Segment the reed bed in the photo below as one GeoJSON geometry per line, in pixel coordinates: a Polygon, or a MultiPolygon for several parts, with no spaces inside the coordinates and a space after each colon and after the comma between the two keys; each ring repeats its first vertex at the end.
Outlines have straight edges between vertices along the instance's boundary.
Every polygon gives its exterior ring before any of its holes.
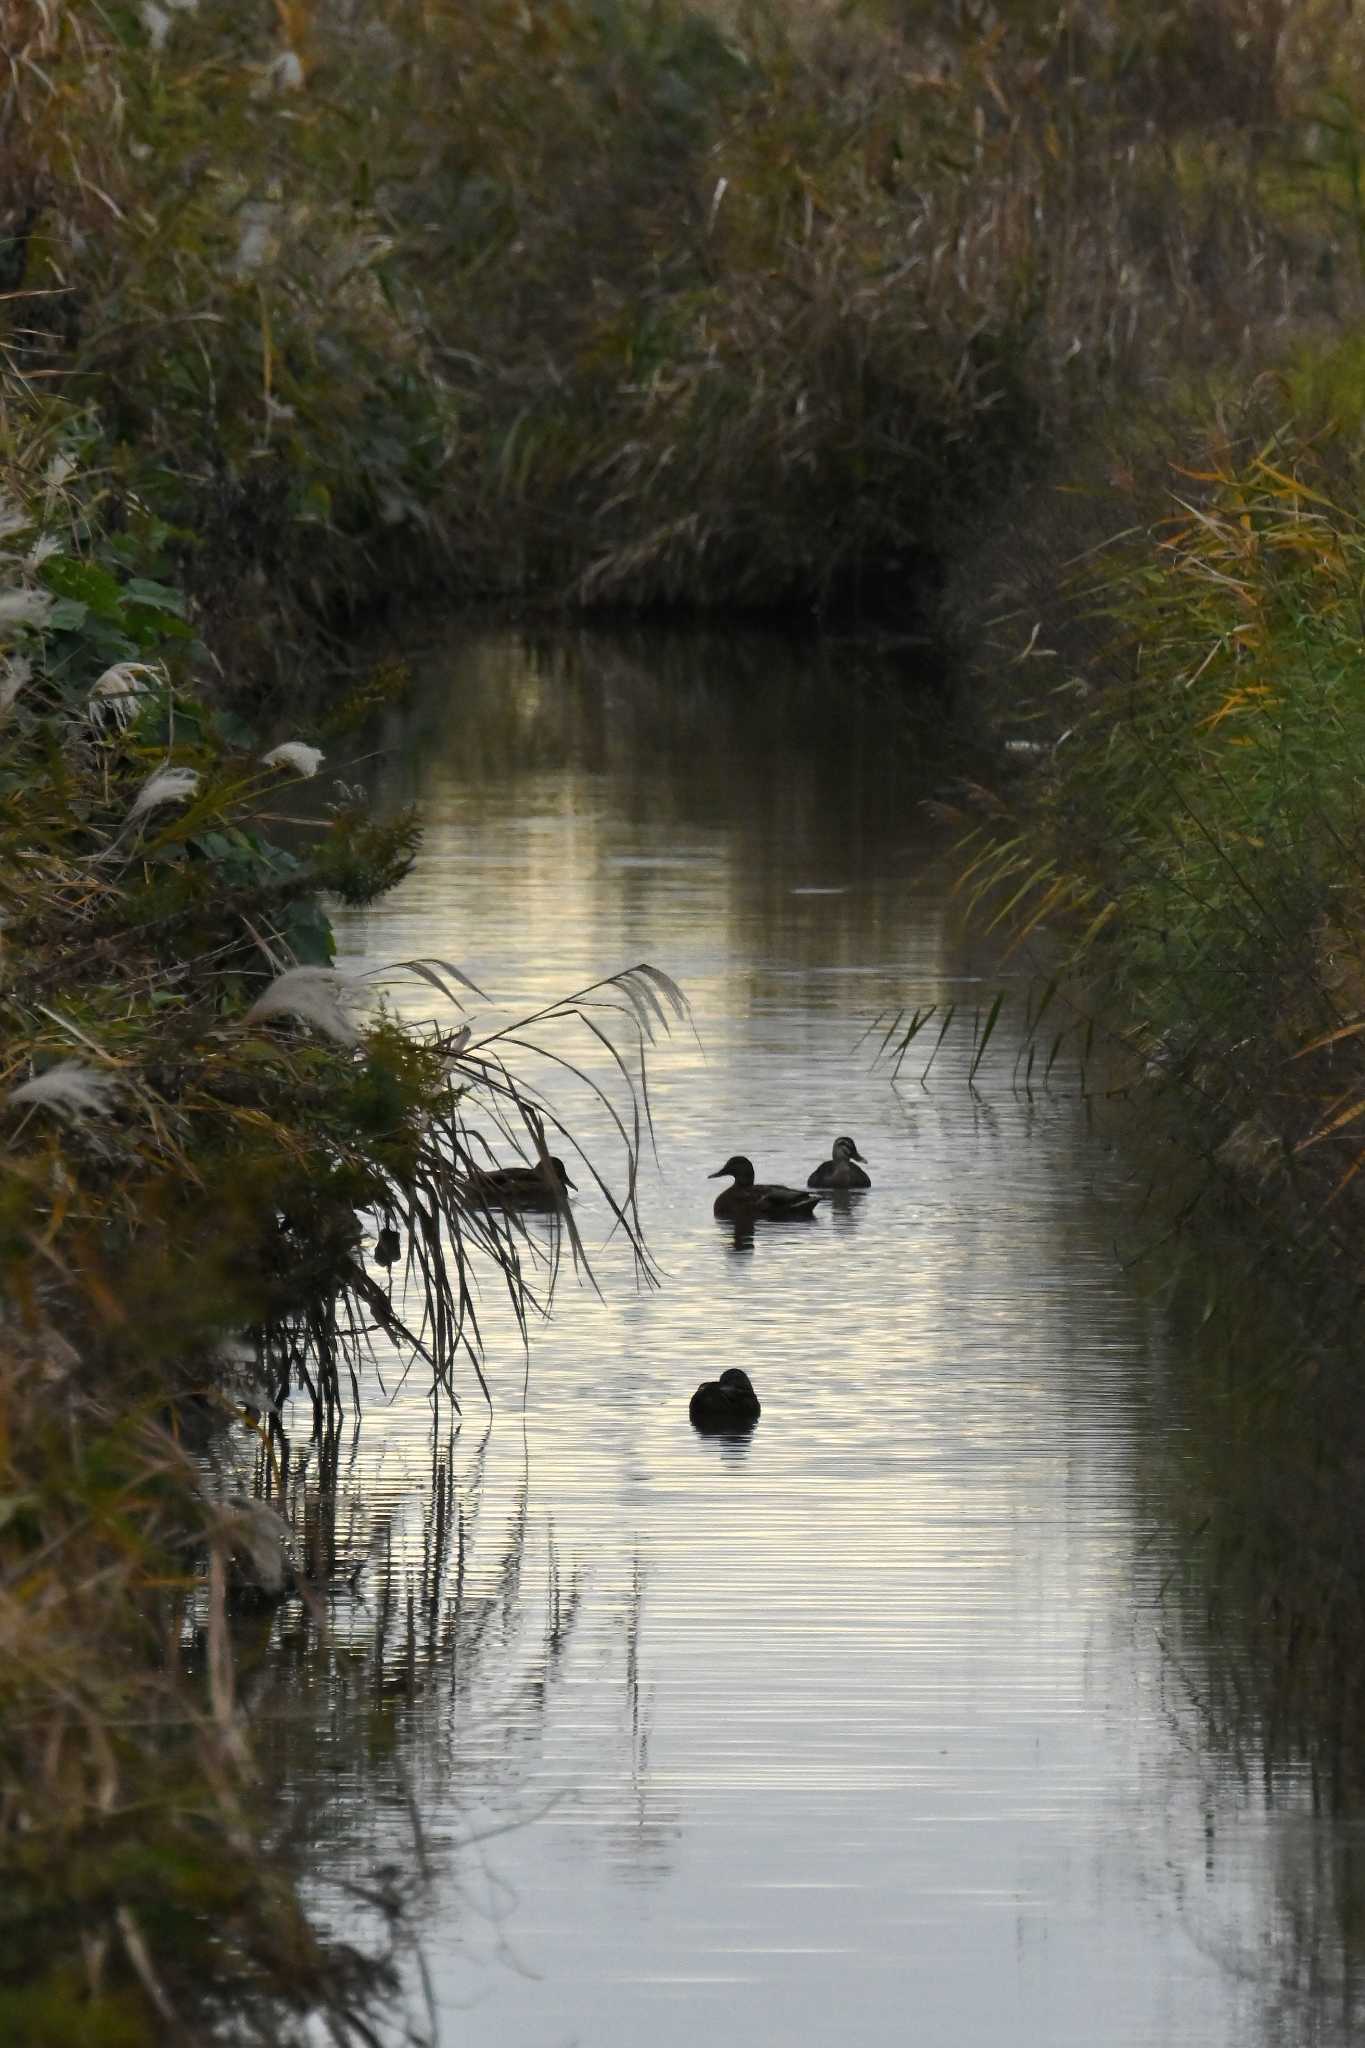
{"type": "Polygon", "coordinates": [[[593,608],[923,614],[942,575],[1014,481],[1035,475],[1112,400],[1210,372],[1247,377],[1300,336],[1357,309],[1361,234],[1350,97],[1359,76],[1359,35],[1329,6],[1266,7],[1221,0],[1159,16],[1127,0],[977,10],[941,5],[687,7],[681,0],[437,9],[413,0],[304,0],[254,15],[220,1],[143,12],[116,32],[100,12],[32,0],[12,16],[8,112],[10,343],[30,370],[76,400],[118,487],[154,504],[176,566],[239,690],[322,628],[437,578],[452,595],[593,608]]]}
{"type": "MultiPolygon", "coordinates": [[[[1000,669],[993,698],[995,751],[965,803],[964,887],[983,913],[1046,961],[1048,980],[1023,1085],[1044,1080],[1059,1033],[1106,1043],[1105,1083],[1136,1095],[1161,1152],[1152,1176],[1165,1190],[1148,1230],[1147,1266],[1168,1294],[1190,1367],[1175,1392],[1184,1424],[1154,1485],[1162,1520],[1186,1538],[1163,1618],[1175,1651],[1201,1673],[1198,1696],[1214,1744],[1272,1787],[1308,1772],[1322,1810],[1355,1814],[1362,1794],[1358,1734],[1365,1679],[1361,1541],[1360,1252],[1365,1156],[1365,870],[1358,789],[1365,742],[1360,686],[1365,535],[1360,518],[1362,387],[1355,343],[1305,350],[1244,406],[1225,405],[1215,424],[1185,422],[1187,458],[1104,479],[1070,531],[1075,545],[1065,586],[997,630],[1027,657],[1000,669]],[[999,752],[1001,734],[1025,735],[1022,753],[999,752]],[[1096,513],[1119,538],[1095,546],[1096,513]]],[[[908,1018],[886,1048],[918,1061],[924,1020],[908,1018]]],[[[1340,1897],[1347,1957],[1359,1947],[1349,1888],[1340,1897]]]]}
{"type": "Polygon", "coordinates": [[[1362,858],[1356,790],[1365,737],[1355,679],[1362,651],[1357,593],[1365,559],[1353,485],[1355,459],[1340,442],[1288,423],[1259,440],[1216,438],[1173,475],[1165,510],[1084,562],[1069,591],[1086,653],[1075,671],[1056,648],[1036,650],[1030,687],[1005,700],[1033,739],[1026,758],[1036,770],[1019,809],[996,792],[965,871],[966,887],[1023,941],[1044,926],[1070,935],[1071,959],[1103,987],[1113,1020],[1148,1078],[1171,1084],[1199,1108],[1211,1162],[1245,1198],[1289,1203],[1320,1247],[1336,1246],[1354,1289],[1362,1097],[1362,858]]]}

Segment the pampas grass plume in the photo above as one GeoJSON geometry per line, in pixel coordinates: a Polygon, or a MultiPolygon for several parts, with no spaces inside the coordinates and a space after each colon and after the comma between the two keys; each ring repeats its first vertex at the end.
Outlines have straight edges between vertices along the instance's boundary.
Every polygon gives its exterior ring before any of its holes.
{"type": "Polygon", "coordinates": [[[110,716],[121,730],[127,726],[136,711],[139,701],[148,691],[147,677],[164,680],[163,673],[155,665],[125,660],[106,669],[92,686],[87,704],[87,715],[93,725],[102,726],[110,716]]]}
{"type": "Polygon", "coordinates": [[[46,591],[14,587],[0,592],[0,629],[24,626],[41,627],[47,622],[55,601],[46,591]]]}
{"type": "Polygon", "coordinates": [[[300,777],[309,778],[315,775],[324,757],[323,751],[305,742],[295,740],[280,744],[261,757],[264,766],[293,769],[300,777]]]}
{"type": "Polygon", "coordinates": [[[89,1113],[108,1114],[110,1106],[109,1097],[117,1091],[117,1082],[110,1076],[97,1072],[80,1061],[70,1060],[57,1063],[12,1091],[9,1100],[12,1105],[43,1105],[60,1114],[75,1116],[89,1113]]]}
{"type": "Polygon", "coordinates": [[[130,821],[161,805],[179,801],[194,795],[199,787],[198,772],[185,768],[168,768],[154,772],[142,786],[128,814],[130,821]]]}
{"type": "Polygon", "coordinates": [[[248,1010],[244,1021],[249,1024],[280,1015],[291,1015],[339,1043],[350,1046],[359,1042],[360,1034],[345,1010],[364,998],[360,985],[325,967],[303,966],[292,968],[278,976],[248,1010]]]}

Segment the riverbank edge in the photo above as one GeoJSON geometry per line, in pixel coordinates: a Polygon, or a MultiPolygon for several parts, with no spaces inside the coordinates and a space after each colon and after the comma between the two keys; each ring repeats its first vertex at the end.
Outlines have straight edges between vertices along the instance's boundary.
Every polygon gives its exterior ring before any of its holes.
{"type": "Polygon", "coordinates": [[[0,372],[4,440],[0,868],[4,898],[0,1390],[0,2036],[33,2048],[216,2039],[228,2013],[240,2038],[290,2041],[316,2016],[360,2035],[391,1991],[406,1882],[371,1889],[368,1948],[331,1935],[306,1896],[318,1874],[280,1826],[256,1769],[236,1677],[236,1616],[275,1603],[294,1582],[288,1535],[273,1507],[232,1496],[215,1454],[227,1429],[255,1431],[268,1461],[270,1384],[285,1367],[312,1377],[321,1422],[334,1412],[339,1300],[397,1327],[359,1252],[360,1216],[405,1216],[421,1183],[424,1132],[449,1111],[453,1071],[444,1048],[359,1011],[363,993],[335,975],[323,896],[369,902],[409,869],[417,836],[410,814],[379,825],[353,791],[313,817],[296,852],[275,831],[296,790],[403,679],[375,670],[316,728],[273,747],[194,689],[209,660],[180,591],[159,577],[155,513],[110,520],[108,495],[63,443],[60,412],[7,368],[0,372]]]}

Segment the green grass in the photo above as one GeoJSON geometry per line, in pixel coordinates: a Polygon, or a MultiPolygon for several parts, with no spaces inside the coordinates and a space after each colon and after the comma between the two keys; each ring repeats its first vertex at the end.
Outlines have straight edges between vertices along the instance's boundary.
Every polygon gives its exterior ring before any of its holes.
{"type": "MultiPolygon", "coordinates": [[[[1133,489],[1145,516],[1114,544],[1085,553],[1028,666],[1015,668],[996,696],[996,717],[1043,736],[1042,766],[998,820],[978,829],[969,883],[1023,939],[1042,925],[1071,932],[1071,957],[1143,1074],[1177,1088],[1189,1138],[1205,1154],[1212,1183],[1248,1206],[1269,1238],[1290,1244],[1321,1298],[1324,1325],[1352,1355],[1365,1132],[1365,856],[1357,803],[1365,737],[1360,589],[1365,586],[1365,530],[1357,514],[1360,454],[1333,424],[1264,427],[1256,438],[1217,431],[1172,474],[1160,506],[1133,489]]],[[[1344,365],[1333,357],[1324,375],[1335,383],[1344,365]]]]}

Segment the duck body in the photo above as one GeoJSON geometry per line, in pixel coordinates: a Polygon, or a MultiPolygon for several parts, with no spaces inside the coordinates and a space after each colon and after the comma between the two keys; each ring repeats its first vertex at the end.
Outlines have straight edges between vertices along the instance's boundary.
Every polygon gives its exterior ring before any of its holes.
{"type": "Polygon", "coordinates": [[[515,1209],[556,1210],[567,1198],[567,1190],[576,1189],[561,1160],[550,1156],[546,1161],[535,1164],[472,1169],[464,1184],[469,1195],[487,1205],[515,1209]]]}
{"type": "Polygon", "coordinates": [[[862,1169],[867,1163],[850,1136],[840,1136],[834,1141],[831,1158],[817,1166],[808,1177],[807,1187],[825,1189],[869,1189],[872,1184],[869,1175],[862,1169]]]}
{"type": "Polygon", "coordinates": [[[704,1433],[732,1433],[747,1430],[757,1422],[761,1413],[761,1405],[746,1372],[731,1367],[721,1374],[718,1380],[708,1381],[698,1387],[689,1403],[689,1417],[694,1427],[704,1433]]]}
{"type": "Polygon", "coordinates": [[[730,1175],[734,1184],[719,1193],[712,1207],[715,1217],[732,1220],[805,1221],[812,1216],[821,1195],[777,1184],[756,1183],[753,1164],[744,1155],[733,1155],[710,1179],[730,1175]]]}

